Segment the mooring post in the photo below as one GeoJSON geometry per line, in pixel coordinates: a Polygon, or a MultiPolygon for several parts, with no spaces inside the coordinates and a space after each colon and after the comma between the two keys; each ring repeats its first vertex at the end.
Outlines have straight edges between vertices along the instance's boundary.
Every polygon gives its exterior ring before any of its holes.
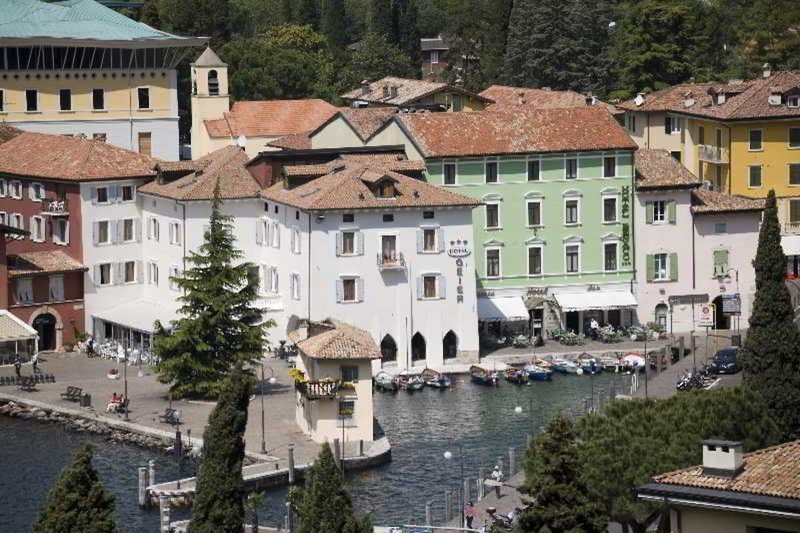
{"type": "Polygon", "coordinates": [[[289,444],[288,449],[288,474],[289,484],[291,485],[295,483],[295,473],[294,450],[294,444],[289,444]]]}
{"type": "Polygon", "coordinates": [[[485,494],[484,487],[484,481],[485,471],[483,467],[479,468],[478,487],[478,501],[482,500],[485,494]]]}
{"type": "Polygon", "coordinates": [[[508,476],[509,478],[515,474],[515,468],[516,464],[515,455],[515,450],[512,446],[508,448],[509,463],[508,476]]]}
{"type": "Polygon", "coordinates": [[[160,495],[159,498],[160,524],[160,529],[161,533],[170,533],[170,510],[169,499],[164,495],[160,495]]]}
{"type": "Polygon", "coordinates": [[[155,460],[148,460],[148,476],[147,481],[148,485],[152,485],[156,484],[156,469],[155,460]]]}
{"type": "Polygon", "coordinates": [[[445,493],[445,514],[446,522],[450,521],[452,517],[452,493],[448,489],[445,493]]]}
{"type": "Polygon", "coordinates": [[[334,460],[336,464],[340,469],[341,467],[341,462],[340,457],[341,459],[339,444],[339,439],[334,437],[333,442],[333,450],[334,460]]]}
{"type": "Polygon", "coordinates": [[[138,503],[140,507],[144,507],[146,504],[147,468],[141,466],[138,470],[139,479],[138,477],[138,503]]]}
{"type": "Polygon", "coordinates": [[[357,442],[359,442],[358,447],[358,453],[359,457],[363,457],[364,455],[364,443],[363,439],[361,439],[357,442]]]}
{"type": "Polygon", "coordinates": [[[428,526],[432,525],[432,512],[431,503],[429,500],[425,505],[425,525],[428,526]]]}
{"type": "MultiPolygon", "coordinates": [[[[464,500],[463,503],[466,508],[466,504],[472,500],[471,491],[471,480],[465,477],[463,481],[463,489],[464,500]]],[[[462,514],[464,509],[461,509],[462,514]]]]}

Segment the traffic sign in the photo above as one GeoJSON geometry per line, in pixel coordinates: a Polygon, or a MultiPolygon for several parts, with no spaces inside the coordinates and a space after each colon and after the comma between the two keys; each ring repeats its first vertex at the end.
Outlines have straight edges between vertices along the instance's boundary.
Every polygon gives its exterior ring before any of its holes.
{"type": "Polygon", "coordinates": [[[723,294],[725,295],[721,295],[722,303],[722,312],[725,316],[736,315],[741,314],[741,302],[739,294],[735,294],[727,295],[723,294]]]}
{"type": "Polygon", "coordinates": [[[714,304],[707,303],[699,305],[695,308],[696,312],[695,323],[701,327],[714,327],[715,323],[715,308],[714,304]]]}

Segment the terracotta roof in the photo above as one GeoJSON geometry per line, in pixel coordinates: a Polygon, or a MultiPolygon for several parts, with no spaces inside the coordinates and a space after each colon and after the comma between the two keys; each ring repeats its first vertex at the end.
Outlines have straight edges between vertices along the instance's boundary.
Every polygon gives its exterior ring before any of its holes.
{"type": "Polygon", "coordinates": [[[303,132],[282,137],[266,143],[266,146],[284,149],[299,150],[312,148],[311,139],[308,132],[303,132]]]}
{"type": "Polygon", "coordinates": [[[435,157],[535,153],[616,149],[636,149],[636,145],[613,117],[603,109],[594,107],[579,108],[541,109],[517,108],[510,111],[489,111],[466,113],[419,113],[398,115],[395,120],[412,138],[425,157],[435,157]]]}
{"type": "Polygon", "coordinates": [[[289,333],[290,338],[301,352],[311,358],[326,359],[380,359],[380,352],[374,340],[367,331],[333,319],[328,319],[323,322],[313,322],[306,327],[289,333]]]}
{"type": "Polygon", "coordinates": [[[388,76],[370,83],[365,87],[360,87],[341,95],[342,99],[352,101],[360,101],[393,106],[399,106],[410,105],[427,96],[444,90],[470,96],[485,102],[491,102],[491,100],[480,95],[451,86],[441,82],[436,82],[388,76]],[[396,89],[396,95],[392,94],[392,88],[396,89]]]}
{"type": "Polygon", "coordinates": [[[472,198],[443,189],[414,178],[383,168],[378,164],[365,165],[351,162],[339,167],[334,171],[288,190],[284,182],[277,183],[262,192],[262,197],[305,210],[323,210],[385,209],[447,206],[474,207],[481,204],[472,198]],[[395,180],[396,197],[390,199],[379,198],[372,186],[382,175],[395,180]]]}
{"type": "Polygon", "coordinates": [[[34,274],[49,273],[71,272],[76,271],[86,271],[88,268],[76,260],[70,257],[61,251],[43,251],[39,252],[29,252],[9,255],[9,277],[20,277],[34,274]]]}
{"type": "Polygon", "coordinates": [[[123,149],[101,141],[81,138],[30,132],[24,132],[0,145],[0,173],[59,180],[83,181],[140,177],[149,177],[155,174],[153,168],[158,160],[142,154],[123,149]]]}
{"type": "Polygon", "coordinates": [[[237,146],[227,146],[213,152],[194,162],[197,169],[178,179],[164,183],[155,180],[140,187],[138,191],[144,194],[150,194],[178,200],[211,200],[218,180],[220,187],[220,197],[224,199],[253,198],[258,196],[260,191],[259,185],[246,168],[249,159],[245,152],[237,146]]]}
{"type": "Polygon", "coordinates": [[[721,120],[741,120],[786,117],[800,117],[800,107],[787,107],[786,93],[796,94],[800,89],[800,71],[783,71],[774,73],[767,78],[761,78],[745,82],[725,83],[682,84],[644,95],[644,104],[637,106],[634,100],[625,101],[618,106],[624,109],[644,111],[666,111],[721,120]],[[771,94],[782,94],[780,105],[770,105],[769,98],[771,94]],[[715,103],[714,96],[719,93],[725,93],[725,102],[721,104],[715,103]]]}
{"type": "Polygon", "coordinates": [[[764,200],[735,195],[726,194],[702,188],[699,188],[693,191],[692,208],[693,213],[702,214],[726,213],[735,212],[758,211],[764,210],[764,200]]]}
{"type": "Polygon", "coordinates": [[[370,108],[350,108],[340,111],[342,118],[350,124],[356,132],[362,141],[367,141],[397,113],[397,108],[393,107],[372,107],[370,108]]]}
{"type": "Polygon", "coordinates": [[[320,99],[241,101],[234,103],[230,112],[225,113],[223,118],[204,121],[209,137],[230,137],[235,138],[241,135],[248,137],[273,137],[290,135],[312,131],[337,112],[337,108],[320,99]]]}
{"type": "Polygon", "coordinates": [[[666,189],[698,187],[702,185],[701,181],[667,151],[660,149],[640,149],[635,153],[636,181],[636,186],[638,190],[657,189],[666,189]]]}
{"type": "Polygon", "coordinates": [[[613,105],[595,99],[593,104],[587,103],[587,98],[592,98],[573,91],[557,91],[542,89],[506,86],[500,85],[492,85],[479,94],[496,102],[487,109],[497,110],[509,106],[524,105],[539,109],[558,108],[585,107],[592,105],[600,106],[614,113],[622,112],[613,105]]]}
{"type": "Polygon", "coordinates": [[[0,144],[10,140],[22,133],[24,131],[4,124],[0,124],[0,144]]]}
{"type": "Polygon", "coordinates": [[[351,154],[342,154],[336,159],[327,163],[313,164],[289,165],[283,167],[283,172],[286,177],[309,176],[321,176],[343,168],[350,164],[357,164],[397,172],[422,172],[426,170],[424,162],[417,160],[407,160],[403,154],[380,153],[355,153],[351,154]]]}
{"type": "Polygon", "coordinates": [[[763,449],[755,452],[744,454],[743,470],[733,478],[704,475],[701,465],[656,476],[653,481],[661,484],[676,485],[758,495],[800,499],[800,440],[798,440],[763,449]]]}

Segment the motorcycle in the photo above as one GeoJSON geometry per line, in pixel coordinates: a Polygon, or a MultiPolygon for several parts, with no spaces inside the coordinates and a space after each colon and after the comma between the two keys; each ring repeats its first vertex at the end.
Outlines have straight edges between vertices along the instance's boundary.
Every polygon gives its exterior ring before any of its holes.
{"type": "Polygon", "coordinates": [[[487,521],[487,531],[493,530],[493,528],[501,528],[505,530],[512,531],[519,525],[522,513],[522,509],[518,507],[509,512],[507,515],[499,514],[495,508],[490,507],[485,511],[489,517],[487,521]]]}

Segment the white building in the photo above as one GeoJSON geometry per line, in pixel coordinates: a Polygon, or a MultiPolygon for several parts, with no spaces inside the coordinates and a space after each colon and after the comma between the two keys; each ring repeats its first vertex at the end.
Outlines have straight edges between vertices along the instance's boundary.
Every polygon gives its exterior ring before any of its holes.
{"type": "Polygon", "coordinates": [[[716,308],[716,329],[736,328],[736,318],[726,317],[722,312],[723,296],[739,294],[741,305],[740,323],[747,325],[755,291],[755,275],[751,263],[757,247],[763,201],[728,195],[705,189],[699,180],[665,150],[643,149],[636,153],[637,182],[636,187],[635,232],[637,276],[637,296],[640,322],[659,322],[667,331],[682,332],[700,329],[693,318],[693,311],[698,316],[701,303],[713,303],[716,308]]]}

